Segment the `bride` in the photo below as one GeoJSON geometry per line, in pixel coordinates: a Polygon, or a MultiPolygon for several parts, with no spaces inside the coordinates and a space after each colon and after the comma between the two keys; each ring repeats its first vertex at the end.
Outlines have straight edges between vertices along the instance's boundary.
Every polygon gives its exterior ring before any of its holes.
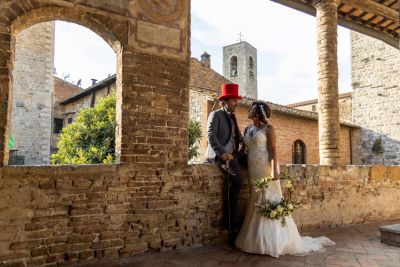
{"type": "Polygon", "coordinates": [[[285,218],[285,226],[282,226],[281,221],[277,219],[270,219],[263,217],[257,213],[256,205],[262,201],[263,197],[267,200],[279,202],[282,198],[282,193],[280,183],[278,179],[278,167],[276,151],[276,137],[274,128],[266,122],[271,114],[271,110],[267,104],[263,102],[254,102],[249,111],[248,118],[253,120],[253,125],[246,128],[244,136],[244,142],[248,151],[248,167],[250,194],[246,215],[241,229],[235,242],[236,247],[244,252],[262,254],[267,254],[274,257],[286,254],[297,255],[304,255],[315,252],[321,252],[325,251],[324,246],[335,245],[334,242],[325,237],[314,238],[308,237],[301,237],[294,221],[291,216],[285,218]],[[265,192],[256,191],[254,187],[254,183],[257,179],[268,176],[272,176],[272,180],[265,192]]]}

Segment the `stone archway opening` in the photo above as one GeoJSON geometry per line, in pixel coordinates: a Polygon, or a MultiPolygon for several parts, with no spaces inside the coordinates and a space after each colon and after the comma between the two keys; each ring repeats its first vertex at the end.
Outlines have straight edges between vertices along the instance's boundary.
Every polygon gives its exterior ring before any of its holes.
{"type": "MultiPolygon", "coordinates": [[[[115,94],[116,101],[120,103],[122,88],[121,68],[122,46],[115,34],[99,21],[83,15],[74,13],[65,8],[42,8],[22,15],[12,23],[12,53],[10,61],[14,69],[10,77],[10,89],[13,93],[9,102],[8,127],[6,155],[8,165],[46,165],[57,162],[51,160],[51,155],[57,152],[59,137],[63,128],[76,120],[78,114],[84,108],[92,107],[104,97],[115,94]],[[99,42],[105,42],[114,56],[114,69],[106,75],[94,76],[91,84],[85,83],[76,73],[73,78],[68,71],[62,70],[57,76],[54,61],[56,55],[64,52],[55,50],[55,20],[73,23],[82,27],[100,37],[99,42]]],[[[120,131],[121,116],[117,110],[113,125],[115,136],[112,142],[112,148],[107,150],[102,157],[114,156],[108,163],[118,162],[119,158],[120,131]]],[[[102,163],[101,159],[88,161],[62,162],[60,164],[81,164],[102,163]]],[[[66,52],[73,58],[73,51],[66,52]]],[[[79,40],[85,43],[89,40],[79,40]]],[[[120,110],[117,102],[116,109],[120,110]]],[[[97,55],[100,59],[102,54],[97,55]]]]}

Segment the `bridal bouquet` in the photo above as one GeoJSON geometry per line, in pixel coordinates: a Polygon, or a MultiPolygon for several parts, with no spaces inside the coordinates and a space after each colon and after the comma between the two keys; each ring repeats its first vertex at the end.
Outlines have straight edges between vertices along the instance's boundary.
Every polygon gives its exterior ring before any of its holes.
{"type": "Polygon", "coordinates": [[[300,204],[291,200],[291,192],[293,189],[293,183],[291,177],[287,173],[283,173],[279,176],[284,188],[286,188],[289,193],[287,199],[282,198],[280,201],[273,201],[265,199],[265,191],[269,186],[270,181],[272,181],[272,177],[264,177],[259,179],[255,181],[254,186],[259,190],[263,191],[263,197],[261,202],[256,205],[257,213],[264,217],[271,219],[280,219],[283,227],[286,224],[285,217],[289,216],[300,204]]]}

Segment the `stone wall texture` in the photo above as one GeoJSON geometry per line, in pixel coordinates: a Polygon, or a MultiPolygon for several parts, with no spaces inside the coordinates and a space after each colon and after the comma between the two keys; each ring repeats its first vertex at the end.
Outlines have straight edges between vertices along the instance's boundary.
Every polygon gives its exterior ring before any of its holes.
{"type": "Polygon", "coordinates": [[[53,77],[54,69],[54,35],[55,27],[54,22],[48,22],[35,25],[19,33],[16,38],[16,44],[15,65],[13,73],[14,80],[13,87],[13,100],[12,123],[11,135],[13,136],[15,143],[14,149],[19,156],[25,156],[25,165],[37,165],[48,164],[50,159],[50,138],[52,126],[52,120],[51,116],[54,81],[53,77]]]}
{"type": "Polygon", "coordinates": [[[353,101],[353,122],[361,126],[361,140],[359,149],[361,154],[361,159],[363,164],[372,164],[381,163],[381,156],[372,154],[372,147],[376,139],[381,137],[385,151],[384,156],[385,164],[394,165],[400,165],[400,102],[398,101],[400,98],[400,50],[394,48],[380,41],[352,31],[351,35],[352,71],[353,101]]]}

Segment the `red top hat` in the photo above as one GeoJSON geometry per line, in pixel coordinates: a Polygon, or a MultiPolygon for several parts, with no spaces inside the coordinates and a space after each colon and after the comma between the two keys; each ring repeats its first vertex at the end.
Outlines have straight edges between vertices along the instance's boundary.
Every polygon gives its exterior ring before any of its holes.
{"type": "Polygon", "coordinates": [[[231,99],[231,98],[238,99],[242,99],[242,96],[239,96],[238,93],[238,84],[222,84],[222,93],[218,100],[231,99]]]}

